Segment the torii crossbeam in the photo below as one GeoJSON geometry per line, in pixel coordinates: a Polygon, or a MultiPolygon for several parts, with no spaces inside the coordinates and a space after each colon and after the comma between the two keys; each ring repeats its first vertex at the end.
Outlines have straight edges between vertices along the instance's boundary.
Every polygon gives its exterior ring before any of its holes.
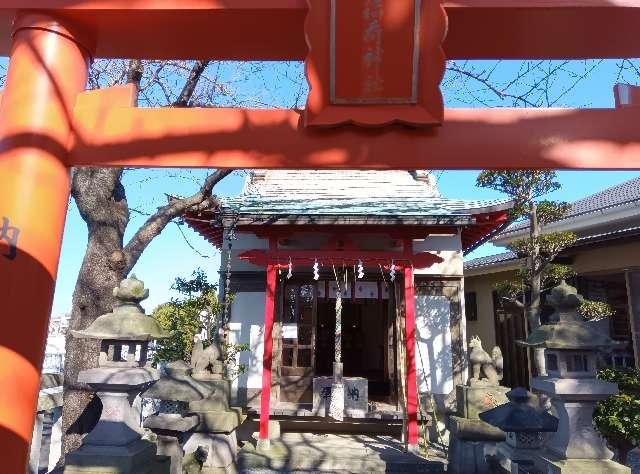
{"type": "Polygon", "coordinates": [[[112,166],[147,166],[413,169],[430,168],[543,168],[640,169],[640,113],[632,100],[619,102],[631,107],[599,110],[541,109],[443,109],[437,85],[445,59],[613,58],[640,57],[640,0],[445,0],[381,0],[388,10],[368,12],[376,37],[390,46],[376,51],[363,27],[345,28],[344,24],[367,0],[0,0],[0,53],[12,57],[0,107],[0,297],[3,319],[0,334],[0,443],[4,451],[3,470],[23,473],[33,424],[45,340],[69,192],[69,167],[79,165],[112,166]],[[160,110],[134,108],[135,91],[127,87],[84,93],[89,60],[93,57],[170,59],[305,60],[312,90],[307,110],[172,109],[160,110]],[[368,53],[354,55],[353,37],[368,53]],[[181,34],[165,34],[170,29],[181,34]]]}

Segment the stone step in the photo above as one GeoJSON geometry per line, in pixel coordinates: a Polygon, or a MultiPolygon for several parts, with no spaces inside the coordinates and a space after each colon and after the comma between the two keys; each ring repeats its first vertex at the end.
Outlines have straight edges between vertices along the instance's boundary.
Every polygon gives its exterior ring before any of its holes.
{"type": "Polygon", "coordinates": [[[257,451],[253,444],[247,443],[239,453],[238,465],[241,472],[253,473],[284,472],[380,473],[384,472],[409,473],[444,473],[444,463],[440,461],[431,461],[415,455],[401,451],[401,445],[396,441],[387,442],[383,439],[358,436],[297,434],[287,433],[280,439],[272,441],[269,451],[257,451]]]}

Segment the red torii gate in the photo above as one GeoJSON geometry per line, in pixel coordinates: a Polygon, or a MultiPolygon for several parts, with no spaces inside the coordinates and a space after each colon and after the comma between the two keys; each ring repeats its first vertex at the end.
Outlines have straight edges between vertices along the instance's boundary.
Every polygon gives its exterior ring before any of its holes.
{"type": "MultiPolygon", "coordinates": [[[[3,318],[0,339],[0,442],[6,454],[2,467],[10,473],[24,469],[33,421],[41,366],[69,190],[69,167],[79,165],[114,166],[167,166],[414,169],[429,168],[541,168],[640,169],[640,111],[634,107],[615,109],[490,109],[429,110],[433,122],[442,122],[442,127],[430,128],[424,115],[409,118],[422,96],[407,95],[407,101],[367,103],[377,89],[388,99],[394,84],[373,82],[373,88],[349,106],[357,117],[372,115],[376,125],[398,121],[411,126],[387,125],[373,130],[347,126],[328,128],[305,127],[298,111],[221,109],[157,110],[134,108],[135,91],[128,87],[84,93],[89,59],[93,56],[160,59],[169,58],[263,60],[301,60],[308,57],[307,42],[316,53],[330,47],[311,32],[319,17],[309,16],[309,5],[321,11],[332,0],[0,0],[0,53],[12,57],[0,107],[0,297],[3,318]],[[391,105],[402,108],[401,103],[409,108],[387,114],[391,105]],[[180,31],[179,35],[166,35],[167,30],[180,31]]],[[[637,31],[640,24],[640,0],[446,0],[441,3],[448,18],[448,34],[441,47],[450,59],[610,58],[640,57],[637,31]]],[[[350,90],[349,77],[339,76],[337,90],[329,94],[322,64],[328,57],[311,57],[306,66],[324,73],[310,79],[321,111],[332,109],[350,90]]],[[[380,31],[402,50],[405,29],[386,26],[380,31]]],[[[436,33],[443,23],[428,23],[418,32],[416,16],[414,41],[436,33]]],[[[341,123],[345,117],[324,117],[318,124],[341,123]]],[[[421,0],[433,12],[439,11],[435,0],[421,0]]],[[[429,62],[441,46],[430,43],[429,62]]],[[[346,32],[338,26],[332,45],[346,32]]],[[[410,24],[410,17],[402,17],[399,24],[410,24]]],[[[338,23],[349,12],[338,12],[338,23]]],[[[346,60],[332,56],[339,66],[346,60]]],[[[347,76],[362,73],[353,68],[347,76]]]]}

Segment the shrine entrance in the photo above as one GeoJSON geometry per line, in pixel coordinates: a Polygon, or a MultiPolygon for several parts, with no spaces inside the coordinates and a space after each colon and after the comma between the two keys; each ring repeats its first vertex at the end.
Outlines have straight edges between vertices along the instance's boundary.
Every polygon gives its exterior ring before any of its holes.
{"type": "MultiPolygon", "coordinates": [[[[282,302],[277,320],[281,321],[281,362],[279,370],[280,390],[280,402],[310,404],[313,398],[312,389],[314,377],[332,376],[335,353],[336,303],[336,283],[326,274],[316,281],[311,277],[284,282],[280,287],[279,294],[282,302]]],[[[345,377],[360,377],[368,380],[369,401],[396,404],[398,397],[396,392],[397,354],[398,339],[395,324],[396,312],[392,294],[393,286],[380,280],[359,280],[346,286],[342,295],[342,356],[345,377]]]]}
{"type": "MultiPolygon", "coordinates": [[[[377,297],[349,299],[343,300],[342,315],[342,350],[345,377],[362,377],[368,380],[369,401],[387,402],[391,403],[397,398],[394,389],[395,358],[397,339],[394,333],[394,320],[391,311],[395,312],[388,298],[381,299],[377,297]]],[[[317,331],[318,337],[316,356],[316,375],[332,375],[334,351],[333,347],[335,322],[335,297],[319,302],[317,331]]]]}

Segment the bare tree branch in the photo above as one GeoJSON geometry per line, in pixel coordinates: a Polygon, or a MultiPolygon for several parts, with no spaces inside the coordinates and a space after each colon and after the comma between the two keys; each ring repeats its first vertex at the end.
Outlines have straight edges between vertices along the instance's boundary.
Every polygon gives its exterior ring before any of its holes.
{"type": "Polygon", "coordinates": [[[448,70],[466,76],[475,80],[479,82],[490,91],[497,95],[501,99],[510,98],[515,100],[520,101],[529,106],[534,107],[537,106],[528,100],[524,95],[516,95],[508,93],[503,90],[497,89],[489,80],[484,78],[479,75],[458,67],[452,64],[447,67],[448,70]]]}
{"type": "Polygon", "coordinates": [[[136,85],[137,89],[140,90],[141,81],[144,73],[144,66],[141,60],[135,59],[130,61],[127,69],[126,82],[136,85]]]}
{"type": "Polygon", "coordinates": [[[209,60],[202,60],[194,62],[189,75],[177,99],[172,106],[176,107],[187,107],[193,96],[194,92],[199,80],[209,63],[209,60]]]}
{"type": "Polygon", "coordinates": [[[196,212],[216,208],[219,204],[217,198],[212,193],[214,186],[221,180],[234,170],[220,169],[209,175],[198,192],[187,198],[170,200],[168,204],[158,209],[138,230],[124,248],[127,262],[127,272],[131,270],[147,246],[172,220],[188,211],[196,212]]]}
{"type": "Polygon", "coordinates": [[[504,296],[500,297],[505,301],[506,301],[512,304],[521,309],[523,309],[525,306],[522,301],[521,301],[516,298],[512,298],[504,296]]]}

